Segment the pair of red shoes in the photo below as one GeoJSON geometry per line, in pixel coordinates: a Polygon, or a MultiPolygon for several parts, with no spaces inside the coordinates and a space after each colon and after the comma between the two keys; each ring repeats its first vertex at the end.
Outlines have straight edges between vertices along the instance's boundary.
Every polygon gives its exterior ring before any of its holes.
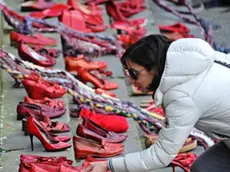
{"type": "Polygon", "coordinates": [[[25,97],[24,102],[19,102],[19,104],[17,106],[17,120],[20,120],[29,116],[29,114],[31,114],[36,117],[39,118],[47,117],[52,118],[57,118],[64,114],[66,110],[64,102],[61,100],[52,100],[46,97],[43,99],[32,99],[28,97],[25,97]]]}
{"type": "Polygon", "coordinates": [[[68,172],[79,172],[83,171],[84,167],[76,167],[72,166],[73,161],[68,159],[67,158],[63,156],[55,157],[46,157],[34,155],[26,155],[22,154],[20,157],[20,161],[19,172],[68,172]]]}
{"type": "Polygon", "coordinates": [[[37,137],[39,139],[46,151],[59,151],[64,150],[71,147],[71,144],[67,143],[65,143],[71,139],[71,137],[69,136],[60,136],[52,134],[43,126],[41,122],[31,115],[30,115],[27,120],[26,125],[27,131],[30,137],[32,152],[34,149],[33,140],[33,136],[37,137]]]}
{"type": "Polygon", "coordinates": [[[53,82],[49,82],[44,79],[40,76],[34,73],[29,74],[31,75],[25,77],[22,82],[23,86],[24,86],[26,91],[30,98],[37,99],[41,99],[47,97],[52,99],[61,97],[68,91],[64,87],[53,82]]]}
{"type": "MultiPolygon", "coordinates": [[[[66,70],[69,72],[73,72],[77,73],[77,74],[81,80],[81,81],[85,83],[90,82],[97,88],[99,88],[103,90],[110,90],[117,89],[118,87],[118,85],[116,83],[110,82],[102,78],[99,78],[97,77],[92,73],[89,71],[96,70],[104,69],[108,66],[107,65],[106,63],[102,61],[98,62],[90,62],[85,60],[83,56],[73,57],[69,57],[69,56],[65,58],[65,60],[66,70]]],[[[98,92],[100,92],[99,89],[98,92]]]]}

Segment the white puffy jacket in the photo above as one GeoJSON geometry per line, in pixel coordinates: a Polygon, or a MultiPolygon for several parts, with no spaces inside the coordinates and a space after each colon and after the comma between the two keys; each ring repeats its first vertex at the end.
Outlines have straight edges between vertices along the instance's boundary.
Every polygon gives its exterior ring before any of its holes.
{"type": "Polygon", "coordinates": [[[178,40],[172,43],[168,49],[165,67],[160,84],[155,94],[155,101],[157,105],[163,104],[169,124],[167,127],[161,129],[157,143],[153,145],[149,148],[141,152],[128,154],[124,157],[110,159],[115,172],[147,172],[167,166],[174,158],[184,143],[190,132],[194,126],[208,135],[212,137],[225,140],[228,142],[230,137],[230,69],[213,61],[219,60],[230,64],[230,56],[213,50],[211,46],[203,40],[195,38],[187,38],[178,40]]]}

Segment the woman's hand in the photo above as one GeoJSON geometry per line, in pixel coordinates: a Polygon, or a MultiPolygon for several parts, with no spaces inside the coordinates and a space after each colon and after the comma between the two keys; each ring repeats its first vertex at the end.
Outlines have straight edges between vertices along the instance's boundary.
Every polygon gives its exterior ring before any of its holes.
{"type": "Polygon", "coordinates": [[[109,170],[108,167],[108,161],[103,161],[101,162],[94,162],[90,163],[91,165],[87,167],[85,171],[83,172],[107,172],[109,170]]]}

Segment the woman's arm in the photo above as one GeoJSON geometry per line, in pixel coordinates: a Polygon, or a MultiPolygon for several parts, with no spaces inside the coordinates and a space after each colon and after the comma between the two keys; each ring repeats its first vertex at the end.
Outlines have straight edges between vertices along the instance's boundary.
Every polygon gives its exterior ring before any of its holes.
{"type": "Polygon", "coordinates": [[[157,142],[149,148],[141,152],[128,154],[121,158],[116,158],[110,159],[110,169],[116,172],[147,172],[164,167],[170,164],[170,163],[175,157],[184,143],[193,127],[200,117],[201,113],[199,109],[192,99],[186,95],[182,95],[180,99],[173,100],[166,105],[167,126],[161,129],[159,133],[159,138],[157,142]]]}

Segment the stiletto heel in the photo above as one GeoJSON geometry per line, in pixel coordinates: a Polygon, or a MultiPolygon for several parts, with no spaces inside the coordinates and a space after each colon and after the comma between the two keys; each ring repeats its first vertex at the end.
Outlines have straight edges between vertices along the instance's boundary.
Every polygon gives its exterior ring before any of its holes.
{"type": "Polygon", "coordinates": [[[33,143],[32,136],[36,136],[40,141],[46,150],[47,151],[57,151],[64,150],[71,147],[71,144],[66,143],[61,141],[56,140],[58,139],[63,140],[67,138],[67,136],[62,136],[64,137],[59,136],[57,137],[53,137],[43,128],[40,129],[39,127],[41,127],[36,121],[36,120],[33,116],[29,116],[28,120],[27,121],[27,130],[30,136],[31,142],[31,146],[33,151],[33,143]]]}
{"type": "Polygon", "coordinates": [[[31,134],[30,133],[30,138],[31,146],[31,150],[34,151],[33,139],[33,135],[31,134]]]}

